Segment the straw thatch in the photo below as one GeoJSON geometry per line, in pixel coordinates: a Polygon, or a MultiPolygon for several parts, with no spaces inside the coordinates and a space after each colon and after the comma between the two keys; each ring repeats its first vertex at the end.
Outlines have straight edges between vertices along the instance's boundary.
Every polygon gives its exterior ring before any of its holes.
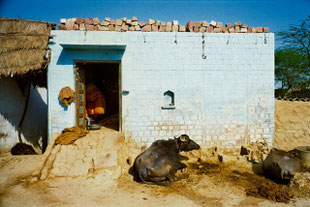
{"type": "Polygon", "coordinates": [[[0,18],[0,76],[8,76],[23,75],[31,71],[40,70],[45,70],[48,63],[47,53],[48,47],[48,43],[50,36],[50,31],[55,28],[55,24],[45,22],[24,20],[20,19],[14,19],[0,18]]]}

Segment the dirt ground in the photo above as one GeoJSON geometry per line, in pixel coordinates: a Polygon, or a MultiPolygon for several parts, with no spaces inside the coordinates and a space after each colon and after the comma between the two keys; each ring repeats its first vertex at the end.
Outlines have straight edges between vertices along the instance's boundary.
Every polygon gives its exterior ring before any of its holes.
{"type": "MultiPolygon", "coordinates": [[[[98,176],[94,178],[72,178],[66,177],[52,178],[42,181],[38,181],[35,175],[40,168],[44,160],[42,155],[20,156],[13,157],[11,156],[0,157],[0,206],[127,206],[212,206],[310,206],[310,193],[309,188],[310,176],[302,186],[304,190],[296,194],[296,189],[302,189],[295,183],[290,186],[283,184],[277,184],[267,179],[260,175],[261,171],[259,164],[253,164],[240,157],[223,163],[218,161],[218,156],[214,149],[209,149],[182,154],[189,159],[183,161],[189,166],[185,171],[177,173],[178,181],[167,187],[138,183],[134,181],[132,176],[126,173],[116,180],[98,176]]],[[[125,168],[129,169],[129,164],[125,168]]]]}
{"type": "MultiPolygon", "coordinates": [[[[124,172],[118,179],[114,180],[110,176],[99,174],[94,177],[60,177],[50,178],[42,181],[38,179],[38,173],[42,168],[45,159],[45,155],[17,156],[13,157],[9,155],[0,156],[0,206],[28,207],[45,206],[50,207],[57,206],[124,206],[128,207],[133,206],[184,206],[188,207],[205,206],[245,206],[254,206],[258,207],[267,206],[275,207],[280,206],[310,206],[310,172],[296,174],[294,179],[289,183],[277,183],[262,176],[260,160],[264,159],[269,149],[265,145],[257,146],[251,148],[261,152],[265,151],[265,154],[257,153],[252,153],[248,156],[225,155],[216,148],[203,149],[196,151],[182,154],[188,167],[185,171],[177,173],[178,180],[170,186],[166,187],[135,182],[131,175],[127,173],[134,159],[139,151],[138,147],[135,152],[129,150],[122,155],[122,160],[127,160],[122,167],[124,172]],[[247,159],[258,162],[259,163],[248,162],[247,159]]],[[[285,150],[289,150],[301,144],[309,145],[310,113],[309,103],[298,103],[294,106],[291,102],[276,101],[275,122],[275,143],[278,148],[285,150]]]]}

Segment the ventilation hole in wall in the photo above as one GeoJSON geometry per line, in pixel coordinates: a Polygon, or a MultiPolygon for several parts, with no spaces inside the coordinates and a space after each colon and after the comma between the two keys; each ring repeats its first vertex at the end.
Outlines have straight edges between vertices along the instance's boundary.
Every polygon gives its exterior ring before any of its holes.
{"type": "Polygon", "coordinates": [[[175,109],[175,97],[173,92],[169,90],[167,91],[163,94],[163,104],[162,109],[175,109]]]}
{"type": "Polygon", "coordinates": [[[164,95],[164,106],[173,106],[175,105],[174,98],[174,93],[171,91],[169,90],[165,92],[164,95]]]}
{"type": "Polygon", "coordinates": [[[267,44],[267,41],[266,34],[264,34],[264,44],[267,44]]]}

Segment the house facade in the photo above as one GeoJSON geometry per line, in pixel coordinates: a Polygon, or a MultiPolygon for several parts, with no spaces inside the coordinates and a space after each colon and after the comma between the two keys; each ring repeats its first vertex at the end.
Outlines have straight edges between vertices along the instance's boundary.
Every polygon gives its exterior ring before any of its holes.
{"type": "Polygon", "coordinates": [[[50,40],[51,60],[48,69],[48,132],[49,140],[60,133],[64,128],[79,125],[84,126],[85,120],[85,94],[86,86],[81,79],[80,75],[95,67],[98,75],[88,75],[93,78],[118,77],[110,80],[116,82],[116,102],[107,103],[107,110],[113,106],[117,112],[118,129],[123,132],[127,139],[132,139],[141,144],[149,145],[157,139],[165,139],[182,134],[187,134],[198,143],[204,146],[222,146],[233,147],[259,140],[264,140],[271,145],[273,141],[274,125],[274,35],[270,33],[205,33],[183,32],[137,32],[85,31],[71,31],[53,30],[54,39],[50,40]],[[59,93],[61,89],[68,86],[76,92],[76,101],[67,107],[63,106],[59,99],[59,93]],[[110,71],[107,75],[103,72],[106,68],[110,71]],[[110,74],[116,71],[114,76],[110,74]]]}

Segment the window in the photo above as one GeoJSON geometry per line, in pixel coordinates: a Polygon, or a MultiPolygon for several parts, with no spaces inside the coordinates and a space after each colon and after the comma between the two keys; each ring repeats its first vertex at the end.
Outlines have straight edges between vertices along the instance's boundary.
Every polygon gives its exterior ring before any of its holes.
{"type": "Polygon", "coordinates": [[[175,107],[175,97],[173,92],[169,90],[165,92],[164,91],[163,97],[164,95],[163,100],[163,104],[162,109],[174,109],[175,107]]]}

